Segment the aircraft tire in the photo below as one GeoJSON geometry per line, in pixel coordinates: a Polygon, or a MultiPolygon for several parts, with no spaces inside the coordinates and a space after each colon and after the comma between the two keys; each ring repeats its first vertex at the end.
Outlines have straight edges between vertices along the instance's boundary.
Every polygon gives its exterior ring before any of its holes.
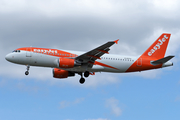
{"type": "Polygon", "coordinates": [[[26,70],[25,75],[28,75],[30,73],[27,71],[26,70]]]}
{"type": "Polygon", "coordinates": [[[84,77],[89,77],[89,73],[90,75],[89,71],[85,71],[84,73],[84,77]]]}
{"type": "Polygon", "coordinates": [[[86,81],[84,80],[86,79],[82,78],[78,81],[82,84],[86,81]]]}

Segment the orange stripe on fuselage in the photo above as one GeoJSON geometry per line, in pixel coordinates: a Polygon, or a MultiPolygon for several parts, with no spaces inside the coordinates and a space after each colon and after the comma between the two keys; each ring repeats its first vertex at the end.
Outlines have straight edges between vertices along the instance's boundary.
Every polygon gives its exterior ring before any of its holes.
{"type": "Polygon", "coordinates": [[[155,66],[151,64],[151,61],[158,60],[156,59],[151,58],[153,59],[149,59],[149,57],[141,57],[133,63],[128,69],[126,72],[133,72],[147,70],[161,68],[162,66],[162,64],[158,65],[155,65],[155,66]]]}
{"type": "Polygon", "coordinates": [[[17,50],[27,51],[35,53],[43,54],[52,56],[61,57],[75,57],[78,55],[74,54],[60,50],[56,49],[41,48],[31,47],[25,47],[23,48],[18,48],[17,50]]]}
{"type": "Polygon", "coordinates": [[[120,70],[116,68],[102,63],[95,61],[94,65],[98,65],[110,68],[114,69],[118,70],[120,70]]]}

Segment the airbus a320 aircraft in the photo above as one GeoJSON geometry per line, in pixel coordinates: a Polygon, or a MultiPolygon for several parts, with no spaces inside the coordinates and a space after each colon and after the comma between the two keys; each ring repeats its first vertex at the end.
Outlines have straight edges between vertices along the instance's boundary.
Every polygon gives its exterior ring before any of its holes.
{"type": "Polygon", "coordinates": [[[51,49],[45,48],[29,47],[19,48],[13,51],[13,52],[6,55],[6,60],[10,62],[27,66],[27,70],[24,75],[28,75],[30,66],[50,67],[53,68],[53,77],[56,78],[66,78],[71,77],[76,75],[74,74],[79,74],[81,77],[79,81],[82,85],[85,81],[84,77],[88,77],[90,75],[95,75],[95,72],[108,72],[117,73],[132,72],[148,70],[152,69],[156,69],[173,65],[173,63],[168,61],[174,57],[175,56],[170,56],[164,57],[167,47],[171,34],[163,33],[142,55],[138,56],[132,56],[112,55],[108,53],[108,52],[113,44],[118,43],[118,40],[108,42],[88,52],[73,51],[67,50],[51,49]]]}

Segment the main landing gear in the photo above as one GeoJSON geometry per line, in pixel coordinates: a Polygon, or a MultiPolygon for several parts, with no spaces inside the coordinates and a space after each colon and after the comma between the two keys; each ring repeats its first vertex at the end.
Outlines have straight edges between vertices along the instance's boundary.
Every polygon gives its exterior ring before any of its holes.
{"type": "Polygon", "coordinates": [[[25,75],[28,75],[29,74],[29,70],[30,66],[28,64],[26,69],[28,70],[25,72],[25,75]]]}
{"type": "MultiPolygon", "coordinates": [[[[81,77],[79,81],[82,85],[85,81],[85,79],[83,77],[82,73],[80,73],[78,74],[82,76],[81,77]]],[[[85,71],[84,73],[84,77],[88,77],[90,73],[88,72],[90,71],[85,71]]]]}
{"type": "Polygon", "coordinates": [[[82,76],[79,81],[82,85],[85,81],[85,80],[82,76]]]}

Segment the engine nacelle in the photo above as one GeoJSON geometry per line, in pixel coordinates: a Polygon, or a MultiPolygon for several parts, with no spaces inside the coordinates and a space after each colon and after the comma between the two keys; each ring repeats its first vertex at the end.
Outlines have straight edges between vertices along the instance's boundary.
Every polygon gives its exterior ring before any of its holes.
{"type": "Polygon", "coordinates": [[[67,78],[73,76],[75,76],[75,73],[68,71],[56,68],[54,68],[53,71],[53,77],[56,78],[67,78]]]}
{"type": "Polygon", "coordinates": [[[58,65],[60,65],[57,67],[64,68],[73,68],[75,65],[75,60],[73,59],[63,58],[59,58],[59,59],[58,63],[59,61],[58,65]]]}

